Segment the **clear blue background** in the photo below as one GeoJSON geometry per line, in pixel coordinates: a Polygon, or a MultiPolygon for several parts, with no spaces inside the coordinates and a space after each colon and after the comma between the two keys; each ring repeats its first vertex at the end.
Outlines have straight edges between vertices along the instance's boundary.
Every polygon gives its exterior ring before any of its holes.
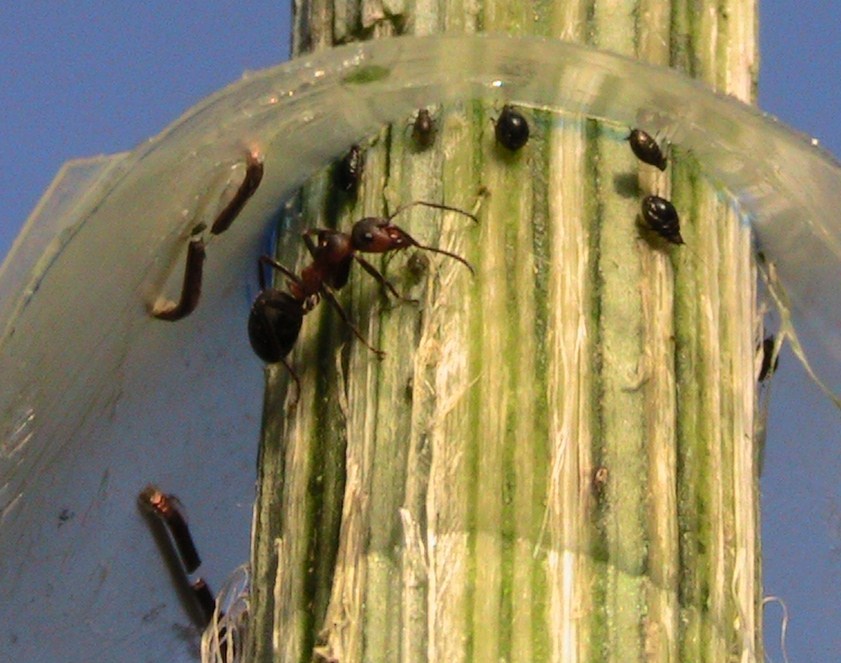
{"type": "MultiPolygon", "coordinates": [[[[24,3],[6,0],[0,10],[0,105],[0,257],[4,257],[18,231],[62,164],[69,159],[128,150],[159,132],[199,100],[240,77],[244,70],[265,68],[289,58],[289,3],[283,1],[106,3],[78,0],[72,3],[38,0],[24,3]]],[[[765,594],[783,597],[789,608],[788,646],[790,661],[841,661],[841,452],[838,413],[805,377],[791,354],[785,354],[773,388],[771,423],[762,485],[765,594]]],[[[841,156],[841,4],[834,0],[767,0],[760,9],[761,47],[760,107],[815,138],[835,154],[841,156]]],[[[782,661],[777,645],[780,610],[772,606],[766,613],[766,638],[770,660],[782,661]]]]}

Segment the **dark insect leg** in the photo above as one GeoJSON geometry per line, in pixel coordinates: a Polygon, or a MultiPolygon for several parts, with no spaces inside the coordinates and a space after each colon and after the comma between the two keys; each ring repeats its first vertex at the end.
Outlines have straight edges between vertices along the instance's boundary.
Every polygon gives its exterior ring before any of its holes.
{"type": "Polygon", "coordinates": [[[342,318],[342,319],[350,328],[358,339],[367,347],[381,358],[385,356],[384,351],[376,348],[369,343],[355,325],[351,321],[349,317],[333,293],[326,287],[326,286],[321,289],[322,296],[335,308],[342,318]]]}
{"type": "Polygon", "coordinates": [[[219,214],[211,226],[211,234],[217,235],[226,231],[241,212],[247,202],[256,191],[262,179],[264,170],[262,161],[259,156],[249,152],[246,159],[246,172],[242,183],[229,203],[219,214]]]}
{"type": "Polygon", "coordinates": [[[274,259],[267,255],[263,255],[259,257],[258,270],[259,283],[261,291],[266,289],[266,285],[262,267],[262,265],[267,265],[279,271],[297,285],[301,285],[301,280],[297,275],[274,259]]]}
{"type": "Polygon", "coordinates": [[[153,316],[159,319],[169,321],[177,321],[189,315],[197,306],[200,298],[203,273],[203,266],[206,254],[204,241],[199,234],[194,234],[189,243],[181,295],[178,302],[167,301],[160,305],[156,305],[151,312],[153,316]]]}
{"type": "Polygon", "coordinates": [[[354,258],[362,267],[367,272],[379,282],[383,288],[387,290],[396,298],[409,303],[417,303],[417,300],[403,296],[398,292],[391,282],[386,279],[382,273],[366,260],[357,254],[355,254],[354,258]]]}

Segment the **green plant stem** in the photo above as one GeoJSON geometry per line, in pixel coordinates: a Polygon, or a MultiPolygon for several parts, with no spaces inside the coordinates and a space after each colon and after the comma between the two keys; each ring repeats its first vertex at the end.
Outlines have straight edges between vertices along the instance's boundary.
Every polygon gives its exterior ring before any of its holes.
{"type": "MultiPolygon", "coordinates": [[[[687,153],[674,148],[666,175],[636,161],[624,140],[627,131],[581,118],[526,111],[533,133],[528,145],[513,155],[495,144],[492,121],[500,111],[478,101],[434,110],[440,129],[433,148],[420,151],[403,125],[386,128],[368,143],[364,183],[355,202],[336,197],[329,171],[314,180],[300,196],[307,226],[348,228],[361,216],[381,215],[410,200],[430,200],[480,211],[478,228],[458,215],[416,208],[394,220],[423,242],[464,255],[477,268],[475,279],[457,262],[429,253],[429,266],[412,269],[410,251],[379,264],[400,291],[420,300],[419,306],[388,302],[362,270],[353,271],[343,301],[368,340],[388,353],[381,362],[325,306],[309,315],[291,360],[302,379],[300,403],[294,411],[285,410],[288,379],[283,370],[269,370],[255,522],[252,654],[255,661],[709,661],[761,659],[757,467],[753,446],[754,354],[758,326],[750,238],[687,153]],[[639,200],[649,192],[674,200],[686,246],[671,246],[639,227],[639,200]]],[[[294,41],[297,51],[404,31],[508,31],[573,39],[684,70],[723,90],[751,100],[755,87],[755,8],[753,0],[564,2],[422,0],[362,4],[334,1],[297,4],[294,41]]],[[[285,238],[279,251],[288,262],[296,238],[285,238]]]]}

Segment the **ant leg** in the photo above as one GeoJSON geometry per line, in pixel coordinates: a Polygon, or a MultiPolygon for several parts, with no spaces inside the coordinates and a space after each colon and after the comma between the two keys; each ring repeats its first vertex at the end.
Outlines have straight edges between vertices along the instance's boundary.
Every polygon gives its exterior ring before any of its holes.
{"type": "Polygon", "coordinates": [[[474,222],[478,223],[478,218],[473,214],[462,209],[448,205],[423,201],[414,201],[399,207],[390,215],[386,219],[390,221],[398,215],[408,209],[414,206],[419,205],[458,213],[471,218],[474,222]]]}
{"type": "Polygon", "coordinates": [[[364,337],[357,327],[351,321],[349,317],[331,290],[324,286],[320,289],[322,295],[338,312],[347,326],[348,325],[355,335],[360,341],[380,358],[385,357],[385,352],[371,345],[364,337]]]}
{"type": "Polygon", "coordinates": [[[312,235],[317,235],[320,241],[322,231],[319,229],[308,229],[302,233],[302,238],[306,247],[310,254],[315,259],[317,250],[317,244],[312,240],[312,235]]]}
{"type": "Polygon", "coordinates": [[[226,231],[241,212],[248,200],[253,196],[262,180],[264,169],[262,160],[258,154],[249,151],[246,157],[246,171],[243,181],[231,200],[214,221],[211,227],[211,234],[217,235],[226,231]]]}
{"type": "Polygon", "coordinates": [[[377,270],[372,264],[357,254],[355,254],[354,258],[362,267],[366,271],[378,281],[384,289],[388,290],[394,297],[403,301],[411,303],[418,303],[418,300],[410,298],[400,295],[392,283],[387,280],[382,273],[377,270]]]}
{"type": "Polygon", "coordinates": [[[297,275],[274,259],[267,255],[262,255],[258,260],[258,273],[260,288],[261,290],[265,290],[266,286],[262,268],[263,265],[267,265],[279,271],[297,285],[301,285],[301,280],[297,275]]]}
{"type": "Polygon", "coordinates": [[[295,397],[293,401],[289,404],[290,409],[294,409],[297,405],[299,401],[300,397],[301,389],[300,379],[295,371],[285,358],[281,358],[281,362],[287,370],[294,381],[296,390],[295,397]]]}
{"type": "Polygon", "coordinates": [[[151,314],[158,319],[169,321],[177,321],[189,315],[197,306],[200,298],[203,273],[203,266],[206,255],[205,245],[200,233],[204,230],[204,225],[198,225],[194,231],[188,245],[187,257],[180,299],[177,303],[167,300],[156,304],[152,307],[151,314]]]}

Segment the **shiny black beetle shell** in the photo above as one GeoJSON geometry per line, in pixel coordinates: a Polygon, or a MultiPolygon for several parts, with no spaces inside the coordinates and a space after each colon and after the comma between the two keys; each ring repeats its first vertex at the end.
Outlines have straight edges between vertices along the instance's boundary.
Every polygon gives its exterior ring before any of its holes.
{"type": "Polygon", "coordinates": [[[669,242],[675,244],[685,244],[680,232],[679,218],[673,203],[659,196],[649,195],[643,199],[641,207],[642,216],[648,227],[669,242]]]}
{"type": "Polygon", "coordinates": [[[505,105],[502,110],[500,115],[495,124],[495,135],[497,142],[506,148],[513,151],[521,148],[528,142],[530,131],[528,123],[524,116],[509,105],[505,105]]]}
{"type": "Polygon", "coordinates": [[[267,363],[277,363],[288,355],[295,343],[301,330],[304,312],[301,302],[288,293],[280,290],[269,289],[260,293],[253,303],[248,322],[248,333],[251,346],[258,357],[267,363]]]}
{"type": "Polygon", "coordinates": [[[666,170],[667,161],[656,140],[649,134],[639,129],[632,129],[627,139],[635,156],[643,162],[656,167],[662,171],[666,170]]]}
{"type": "Polygon", "coordinates": [[[334,179],[337,186],[342,190],[352,196],[356,195],[363,173],[365,160],[363,151],[359,145],[354,144],[343,158],[336,164],[334,172],[334,179]]]}

